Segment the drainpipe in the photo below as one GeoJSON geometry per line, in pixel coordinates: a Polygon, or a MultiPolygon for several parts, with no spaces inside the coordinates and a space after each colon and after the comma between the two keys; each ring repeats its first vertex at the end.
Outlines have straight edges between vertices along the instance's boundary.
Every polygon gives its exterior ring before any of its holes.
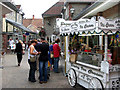
{"type": "Polygon", "coordinates": [[[2,27],[3,23],[2,12],[2,5],[0,5],[0,13],[1,11],[0,16],[0,53],[1,55],[2,47],[2,27]]]}

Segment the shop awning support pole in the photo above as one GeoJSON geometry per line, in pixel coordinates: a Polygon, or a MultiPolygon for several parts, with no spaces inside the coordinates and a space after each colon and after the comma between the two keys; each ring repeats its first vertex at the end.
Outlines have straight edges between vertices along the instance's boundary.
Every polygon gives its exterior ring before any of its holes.
{"type": "Polygon", "coordinates": [[[1,10],[0,17],[0,53],[1,55],[2,47],[2,41],[3,43],[2,38],[2,27],[3,23],[2,14],[2,5],[0,5],[0,12],[1,10]]]}
{"type": "Polygon", "coordinates": [[[66,36],[65,39],[65,51],[66,49],[65,54],[65,73],[67,73],[68,69],[67,61],[68,63],[69,61],[69,60],[68,47],[69,45],[68,36],[66,36]]]}
{"type": "Polygon", "coordinates": [[[105,35],[105,51],[104,56],[105,54],[104,61],[107,61],[107,51],[108,41],[108,37],[109,36],[105,35]]]}
{"type": "Polygon", "coordinates": [[[87,45],[89,48],[89,36],[87,36],[87,45]]]}

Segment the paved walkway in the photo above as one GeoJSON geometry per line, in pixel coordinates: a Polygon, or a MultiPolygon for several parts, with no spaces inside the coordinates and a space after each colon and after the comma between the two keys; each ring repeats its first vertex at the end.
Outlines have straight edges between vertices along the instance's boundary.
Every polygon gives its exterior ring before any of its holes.
{"type": "MultiPolygon", "coordinates": [[[[38,79],[37,82],[33,83],[29,82],[28,79],[29,66],[27,62],[27,54],[24,55],[23,58],[22,62],[20,67],[17,66],[17,59],[16,55],[15,55],[10,54],[8,55],[5,56],[3,64],[4,64],[4,68],[2,74],[3,75],[2,80],[2,87],[5,88],[70,88],[72,87],[68,84],[67,77],[63,76],[63,73],[57,73],[51,72],[51,75],[49,80],[48,83],[44,84],[39,84],[39,83],[38,79]]],[[[39,75],[38,76],[38,72],[36,72],[36,79],[37,79],[39,75]]]]}

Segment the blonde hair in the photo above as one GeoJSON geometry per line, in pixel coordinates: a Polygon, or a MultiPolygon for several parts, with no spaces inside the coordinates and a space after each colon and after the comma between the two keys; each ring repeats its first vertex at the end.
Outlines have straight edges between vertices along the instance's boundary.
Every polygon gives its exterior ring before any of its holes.
{"type": "Polygon", "coordinates": [[[19,43],[23,44],[24,43],[20,40],[19,39],[19,43]]]}

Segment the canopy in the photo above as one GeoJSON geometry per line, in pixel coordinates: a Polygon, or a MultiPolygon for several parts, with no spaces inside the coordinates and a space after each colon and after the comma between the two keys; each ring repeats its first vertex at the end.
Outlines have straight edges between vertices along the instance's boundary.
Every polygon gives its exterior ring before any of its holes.
{"type": "Polygon", "coordinates": [[[80,19],[76,21],[67,21],[63,19],[59,18],[56,19],[56,28],[59,28],[60,34],[61,35],[77,34],[81,34],[79,35],[86,34],[96,35],[97,33],[97,35],[104,34],[115,34],[116,32],[120,32],[120,19],[117,18],[113,20],[108,20],[103,17],[99,16],[98,19],[98,21],[96,21],[96,17],[92,17],[91,19],[80,19]]]}
{"type": "Polygon", "coordinates": [[[13,25],[14,26],[19,28],[26,32],[27,32],[35,34],[37,33],[33,32],[32,31],[21,24],[8,19],[6,19],[6,23],[7,22],[13,25]]]}

